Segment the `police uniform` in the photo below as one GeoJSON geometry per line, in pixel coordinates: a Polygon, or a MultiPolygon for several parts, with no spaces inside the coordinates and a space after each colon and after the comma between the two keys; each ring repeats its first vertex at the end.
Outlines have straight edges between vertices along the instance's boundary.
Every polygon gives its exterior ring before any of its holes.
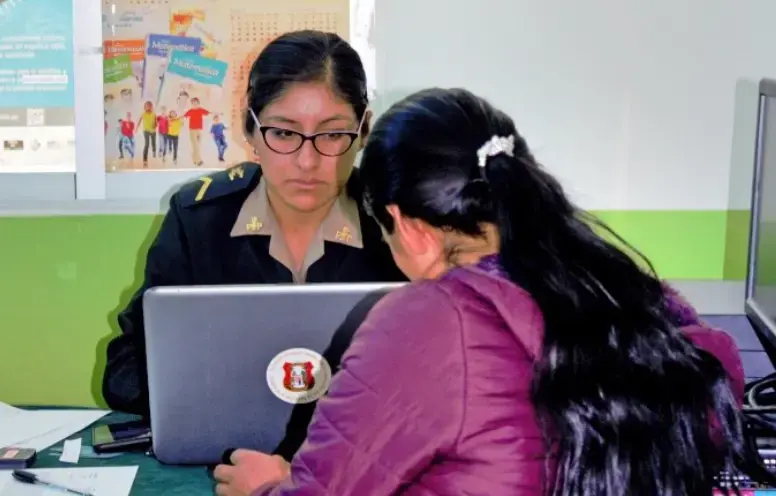
{"type": "Polygon", "coordinates": [[[111,409],[148,415],[148,401],[143,320],[142,296],[146,289],[157,286],[188,285],[300,283],[305,282],[390,282],[406,280],[393,262],[388,246],[382,241],[379,228],[362,209],[357,171],[351,177],[347,190],[337,200],[314,239],[302,266],[298,270],[291,262],[269,205],[259,165],[245,163],[204,177],[185,185],[171,198],[169,210],[147,255],[144,283],[118,318],[122,333],[108,344],[106,369],[103,380],[103,396],[111,409]]]}

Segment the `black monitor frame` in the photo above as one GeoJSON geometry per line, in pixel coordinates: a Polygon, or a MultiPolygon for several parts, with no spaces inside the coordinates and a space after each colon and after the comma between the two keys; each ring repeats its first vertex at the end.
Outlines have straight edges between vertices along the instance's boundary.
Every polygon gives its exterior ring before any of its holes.
{"type": "MultiPolygon", "coordinates": [[[[760,232],[760,224],[763,183],[762,179],[763,171],[763,131],[768,114],[768,107],[766,103],[768,99],[776,99],[776,79],[762,79],[759,85],[759,105],[752,191],[749,244],[745,293],[745,312],[756,332],[762,344],[772,363],[776,365],[776,325],[760,307],[754,299],[758,244],[760,232]]],[[[776,125],[776,116],[773,116],[775,120],[772,125],[776,125]]]]}

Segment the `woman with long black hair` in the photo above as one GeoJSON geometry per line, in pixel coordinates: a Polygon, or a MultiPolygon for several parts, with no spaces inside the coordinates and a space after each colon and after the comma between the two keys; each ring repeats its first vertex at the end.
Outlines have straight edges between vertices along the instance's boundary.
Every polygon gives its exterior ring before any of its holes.
{"type": "Polygon", "coordinates": [[[559,183],[537,163],[510,117],[468,91],[432,89],[417,93],[394,105],[377,123],[364,151],[361,169],[367,209],[380,225],[396,263],[414,283],[388,295],[372,310],[358,331],[326,398],[319,402],[306,441],[289,466],[277,458],[257,459],[239,451],[232,456],[233,465],[217,468],[218,494],[292,495],[470,495],[659,496],[711,495],[715,474],[745,456],[739,403],[744,389],[741,362],[734,341],[723,332],[703,326],[689,307],[657,278],[647,263],[634,262],[611,232],[571,203],[559,183]]]}

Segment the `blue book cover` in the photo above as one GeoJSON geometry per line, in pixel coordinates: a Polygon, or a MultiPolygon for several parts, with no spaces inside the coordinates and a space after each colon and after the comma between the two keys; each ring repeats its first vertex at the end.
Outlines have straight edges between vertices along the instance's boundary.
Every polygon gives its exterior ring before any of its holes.
{"type": "Polygon", "coordinates": [[[143,77],[143,99],[156,104],[159,98],[164,76],[170,59],[170,55],[173,51],[198,55],[202,47],[202,41],[198,38],[157,34],[150,34],[147,38],[143,77]]]}
{"type": "Polygon", "coordinates": [[[197,54],[176,50],[171,54],[169,64],[167,69],[167,73],[177,75],[205,85],[209,85],[222,86],[225,79],[228,66],[226,62],[215,59],[203,57],[197,54]]]}
{"type": "Polygon", "coordinates": [[[228,66],[226,62],[201,56],[190,52],[175,51],[171,53],[159,98],[159,105],[171,110],[175,110],[178,115],[183,115],[190,107],[190,102],[195,98],[199,101],[201,106],[207,109],[211,108],[220,110],[222,103],[223,95],[222,91],[227,74],[228,66]]]}

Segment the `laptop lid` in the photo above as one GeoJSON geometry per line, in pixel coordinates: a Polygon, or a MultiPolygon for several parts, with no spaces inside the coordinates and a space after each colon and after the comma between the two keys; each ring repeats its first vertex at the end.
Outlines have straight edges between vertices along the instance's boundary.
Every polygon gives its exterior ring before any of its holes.
{"type": "Polygon", "coordinates": [[[143,300],[145,324],[149,395],[154,454],[161,462],[175,464],[209,464],[218,462],[225,449],[238,447],[272,452],[282,439],[294,405],[314,401],[324,394],[330,382],[331,371],[322,356],[337,329],[357,303],[371,293],[390,291],[402,284],[307,284],[287,285],[159,287],[146,292],[143,300]]]}

